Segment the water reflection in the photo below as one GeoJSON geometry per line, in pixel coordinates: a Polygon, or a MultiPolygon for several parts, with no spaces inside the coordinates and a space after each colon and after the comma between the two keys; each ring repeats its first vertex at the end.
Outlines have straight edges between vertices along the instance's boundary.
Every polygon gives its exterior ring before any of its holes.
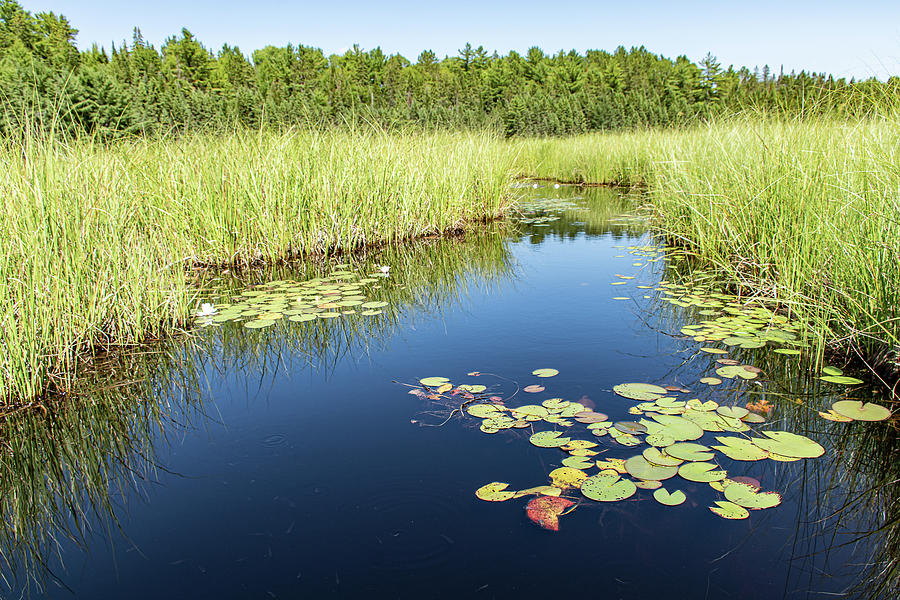
{"type": "MultiPolygon", "coordinates": [[[[279,324],[262,332],[233,324],[196,330],[187,340],[111,357],[83,377],[80,390],[48,415],[18,415],[6,420],[2,480],[3,523],[0,543],[9,590],[53,593],[68,586],[78,597],[152,597],[175,588],[192,597],[238,595],[407,595],[426,588],[437,598],[487,593],[489,597],[519,597],[528,593],[573,593],[595,584],[624,597],[667,593],[749,598],[808,597],[821,592],[867,598],[894,597],[898,589],[897,434],[892,424],[829,423],[817,416],[841,388],[823,385],[801,361],[761,349],[734,350],[729,356],[763,370],[760,381],[707,388],[696,382],[715,365],[681,329],[706,317],[696,309],[671,305],[654,286],[664,274],[673,278],[681,268],[675,260],[638,260],[629,248],[652,244],[637,195],[565,187],[532,191],[535,197],[562,196],[574,204],[558,212],[559,219],[537,224],[499,223],[460,238],[424,241],[402,249],[388,247],[353,259],[353,267],[368,274],[379,264],[392,267],[378,291],[389,303],[383,315],[279,324]],[[754,514],[749,528],[720,523],[706,510],[712,490],[676,518],[651,502],[579,509],[559,534],[546,534],[527,522],[516,507],[481,505],[471,493],[502,467],[527,481],[550,471],[523,439],[499,433],[489,437],[454,420],[441,428],[418,427],[415,411],[428,409],[389,381],[481,369],[502,373],[560,366],[561,393],[624,419],[628,404],[610,395],[611,385],[632,379],[686,385],[700,397],[738,405],[763,398],[772,404],[775,428],[807,434],[827,446],[826,456],[810,462],[741,464],[741,470],[785,494],[784,506],[754,514]],[[572,573],[572,558],[602,565],[600,574],[572,573]],[[105,567],[107,545],[116,568],[105,567]],[[91,569],[68,568],[83,561],[91,569]]],[[[279,279],[303,280],[329,272],[332,262],[203,279],[204,299],[229,297],[251,285],[279,279]]]]}

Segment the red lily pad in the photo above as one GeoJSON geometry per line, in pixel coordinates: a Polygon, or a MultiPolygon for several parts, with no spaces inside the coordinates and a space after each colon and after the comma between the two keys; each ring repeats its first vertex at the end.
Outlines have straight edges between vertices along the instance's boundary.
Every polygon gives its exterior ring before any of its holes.
{"type": "Polygon", "coordinates": [[[528,502],[526,509],[528,518],[545,529],[553,531],[559,531],[558,516],[575,504],[566,498],[549,496],[539,496],[528,502]]]}
{"type": "Polygon", "coordinates": [[[541,392],[545,390],[545,387],[538,385],[530,385],[523,388],[523,391],[531,393],[536,393],[541,392]]]}

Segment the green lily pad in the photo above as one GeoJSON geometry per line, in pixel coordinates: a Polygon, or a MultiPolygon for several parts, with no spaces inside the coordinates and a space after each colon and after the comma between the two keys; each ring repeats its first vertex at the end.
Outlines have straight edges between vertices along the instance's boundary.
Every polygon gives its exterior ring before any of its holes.
{"type": "Polygon", "coordinates": [[[532,372],[532,374],[538,377],[546,378],[551,377],[558,375],[559,371],[555,369],[549,368],[540,368],[542,369],[537,369],[532,372]]]}
{"type": "Polygon", "coordinates": [[[846,376],[825,376],[820,378],[822,380],[830,383],[846,385],[856,385],[864,383],[864,381],[857,378],[846,376]]]}
{"type": "Polygon", "coordinates": [[[315,314],[302,313],[304,314],[291,315],[287,319],[292,322],[305,322],[317,319],[315,314]]]}
{"type": "Polygon", "coordinates": [[[428,387],[439,387],[445,383],[449,383],[449,379],[445,377],[425,377],[427,378],[420,379],[419,382],[421,384],[428,387]]]}
{"type": "Polygon", "coordinates": [[[572,438],[566,437],[559,437],[563,434],[560,432],[548,431],[544,431],[533,434],[529,439],[529,440],[533,445],[544,448],[551,448],[563,446],[570,442],[572,438]]]}
{"type": "Polygon", "coordinates": [[[480,418],[491,418],[500,413],[503,409],[493,404],[473,404],[466,407],[466,412],[472,416],[480,418]]]}
{"type": "Polygon", "coordinates": [[[757,373],[747,370],[741,365],[737,365],[735,366],[726,366],[716,369],[716,373],[721,377],[732,379],[733,378],[750,379],[754,379],[757,377],[757,373]]]}
{"type": "Polygon", "coordinates": [[[849,400],[835,402],[832,406],[832,410],[838,414],[855,420],[864,421],[882,421],[888,419],[892,414],[889,408],[873,403],[865,403],[849,400]]]}
{"type": "Polygon", "coordinates": [[[588,458],[589,457],[571,456],[562,460],[561,463],[565,466],[581,470],[589,469],[595,466],[595,461],[588,458]]]}
{"type": "Polygon", "coordinates": [[[658,433],[652,434],[645,437],[645,441],[652,446],[659,447],[666,447],[670,446],[675,443],[675,439],[669,435],[658,433]]]}
{"type": "Polygon", "coordinates": [[[584,496],[595,501],[608,502],[623,500],[632,496],[637,490],[635,484],[629,480],[620,478],[619,474],[614,471],[607,470],[583,480],[581,487],[581,491],[584,496]]]}
{"type": "Polygon", "coordinates": [[[724,496],[731,502],[740,506],[751,509],[764,509],[773,507],[779,505],[782,500],[781,495],[773,491],[765,492],[761,492],[756,488],[748,484],[736,482],[733,482],[724,487],[724,496]]]}
{"type": "Polygon", "coordinates": [[[756,438],[752,440],[754,444],[766,451],[790,458],[816,458],[825,453],[824,448],[816,442],[804,436],[784,431],[764,431],[763,434],[768,438],[756,438]]]}
{"type": "Polygon", "coordinates": [[[775,353],[786,355],[800,355],[801,351],[796,349],[786,348],[779,348],[774,350],[775,353]]]}
{"type": "Polygon", "coordinates": [[[688,462],[679,467],[678,474],[684,479],[695,482],[707,483],[723,479],[727,476],[727,472],[723,470],[715,470],[717,465],[707,462],[688,462]]]}
{"type": "Polygon", "coordinates": [[[717,436],[716,439],[723,445],[711,447],[732,459],[744,461],[754,461],[761,460],[768,457],[768,453],[757,446],[749,440],[745,438],[724,436],[717,436]]]}
{"type": "Polygon", "coordinates": [[[657,447],[652,447],[645,449],[642,453],[643,457],[651,464],[666,467],[676,467],[681,465],[684,461],[681,459],[676,458],[662,452],[657,447]]]}
{"type": "Polygon", "coordinates": [[[716,507],[708,507],[712,512],[723,518],[731,520],[741,520],[749,517],[749,512],[744,508],[731,502],[725,501],[715,501],[716,507]]]}
{"type": "Polygon", "coordinates": [[[700,382],[711,386],[718,385],[722,384],[723,382],[721,379],[713,377],[704,377],[699,380],[700,382]]]}
{"type": "Polygon", "coordinates": [[[664,488],[656,489],[653,494],[654,498],[660,503],[667,506],[676,506],[682,504],[686,499],[686,495],[680,490],[670,493],[664,488]]]}
{"type": "Polygon", "coordinates": [[[627,434],[641,434],[646,433],[647,427],[641,423],[631,422],[614,422],[614,427],[620,431],[627,434]]]}
{"type": "Polygon", "coordinates": [[[516,416],[533,416],[541,418],[547,417],[549,413],[545,407],[537,405],[525,405],[523,406],[511,409],[516,416]]]}
{"type": "Polygon", "coordinates": [[[382,301],[373,301],[369,302],[362,303],[361,307],[365,309],[377,309],[386,307],[390,303],[382,301]]]}
{"type": "Polygon", "coordinates": [[[698,439],[703,436],[703,429],[695,423],[681,416],[674,415],[654,414],[649,417],[664,427],[659,431],[647,431],[650,433],[663,433],[672,437],[677,441],[686,441],[698,439]]]}
{"type": "Polygon", "coordinates": [[[646,480],[655,480],[660,481],[668,479],[675,476],[678,471],[677,467],[656,465],[651,463],[641,455],[637,455],[626,460],[625,467],[628,473],[636,478],[646,480]]]}
{"type": "Polygon", "coordinates": [[[360,314],[364,316],[374,316],[378,315],[383,314],[383,310],[362,310],[360,314]]]}
{"type": "Polygon", "coordinates": [[[613,391],[617,394],[623,397],[635,400],[644,401],[653,401],[666,395],[667,391],[663,388],[656,385],[644,383],[625,383],[614,386],[613,391]]]}
{"type": "Polygon", "coordinates": [[[720,415],[731,418],[736,419],[741,419],[747,415],[750,411],[744,407],[736,406],[720,406],[716,412],[720,415]]]}
{"type": "Polygon", "coordinates": [[[256,329],[264,328],[269,327],[275,324],[275,320],[255,319],[257,320],[246,321],[243,325],[245,328],[256,329]]]}
{"type": "Polygon", "coordinates": [[[703,462],[713,459],[714,455],[707,446],[695,443],[687,443],[683,442],[674,444],[665,448],[665,452],[668,456],[685,461],[696,462],[703,462]]]}

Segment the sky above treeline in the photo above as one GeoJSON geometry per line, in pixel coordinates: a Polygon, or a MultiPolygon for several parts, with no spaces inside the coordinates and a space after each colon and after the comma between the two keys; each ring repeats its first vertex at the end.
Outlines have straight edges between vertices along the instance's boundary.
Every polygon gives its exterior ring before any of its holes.
{"type": "Polygon", "coordinates": [[[684,54],[696,62],[711,51],[723,66],[770,66],[770,70],[827,72],[838,77],[883,78],[900,74],[900,0],[743,1],[711,2],[650,0],[638,3],[572,0],[502,2],[487,0],[457,0],[452,2],[400,1],[279,2],[274,0],[156,0],[149,2],[110,0],[19,0],[31,12],[51,11],[65,15],[78,30],[77,46],[85,50],[95,43],[106,48],[131,40],[133,27],[140,27],[145,40],[159,48],[167,37],[178,34],[185,26],[206,46],[216,52],[224,43],[238,46],[246,54],[267,45],[299,44],[321,48],[326,54],[343,53],[355,43],[365,49],[380,47],[387,54],[399,53],[414,62],[421,51],[429,48],[439,56],[456,55],[466,42],[503,54],[513,50],[523,53],[535,45],[550,53],[639,46],[671,58],[684,54]]]}

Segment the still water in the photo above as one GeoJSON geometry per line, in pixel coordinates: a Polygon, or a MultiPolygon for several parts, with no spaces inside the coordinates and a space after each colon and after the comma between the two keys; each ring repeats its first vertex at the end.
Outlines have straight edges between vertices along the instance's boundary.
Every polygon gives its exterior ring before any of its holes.
{"type": "MultiPolygon", "coordinates": [[[[670,305],[655,286],[675,271],[671,260],[635,249],[656,244],[639,217],[639,200],[614,191],[539,188],[532,197],[567,199],[548,221],[497,224],[463,238],[429,241],[360,258],[352,267],[368,273],[390,265],[376,293],[390,303],[382,315],[345,317],[252,330],[235,323],[201,329],[189,340],[137,357],[117,358],[94,376],[95,390],[71,401],[52,425],[22,423],[11,445],[19,473],[25,463],[30,476],[4,480],[6,595],[57,598],[500,598],[572,595],[593,598],[816,598],[837,593],[860,598],[892,595],[876,585],[896,554],[893,531],[871,532],[896,517],[886,457],[898,446],[887,424],[828,423],[815,415],[845,389],[819,384],[800,360],[759,349],[732,351],[728,355],[763,369],[761,378],[709,387],[697,382],[718,365],[679,329],[698,321],[697,312],[670,305]],[[529,444],[530,429],[482,433],[479,419],[451,412],[453,397],[436,402],[408,393],[420,378],[433,376],[485,386],[515,406],[556,397],[580,402],[618,422],[640,419],[627,411],[636,403],[611,392],[623,381],[682,386],[692,391],[679,396],[739,405],[765,397],[773,404],[772,427],[802,433],[827,447],[824,457],[793,462],[720,460],[729,473],[751,476],[783,495],[783,504],[731,522],[707,510],[723,496],[706,484],[674,479],[666,488],[684,490],[688,501],[677,507],[662,506],[646,489],[619,503],[581,502],[552,533],[527,520],[526,498],[484,503],[473,492],[491,481],[509,482],[511,490],[543,485],[566,454],[529,444]],[[541,380],[530,374],[536,368],[559,369],[559,376],[541,380]],[[546,391],[528,395],[519,388],[539,382],[546,391]]],[[[597,441],[600,458],[626,458],[641,451],[583,431],[579,437],[597,441]]],[[[309,278],[331,268],[313,264],[304,272],[254,274],[255,281],[309,278]]],[[[210,299],[247,286],[221,278],[207,283],[210,299]]]]}

